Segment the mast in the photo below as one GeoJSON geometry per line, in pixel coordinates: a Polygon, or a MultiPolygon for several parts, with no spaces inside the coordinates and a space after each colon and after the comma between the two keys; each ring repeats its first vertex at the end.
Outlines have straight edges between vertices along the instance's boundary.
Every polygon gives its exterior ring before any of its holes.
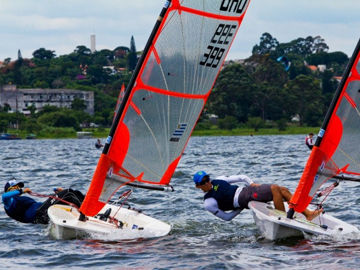
{"type": "Polygon", "coordinates": [[[359,39],[355,49],[351,58],[344,73],[339,86],[338,87],[335,93],[330,106],[328,110],[317,138],[314,146],[320,146],[323,137],[325,133],[327,127],[329,123],[331,117],[333,113],[339,98],[341,95],[342,91],[349,76],[352,68],[359,52],[360,48],[360,39],[359,39]]]}
{"type": "Polygon", "coordinates": [[[167,1],[162,9],[153,29],[148,40],[140,59],[139,60],[129,83],[125,92],[125,94],[114,120],[108,137],[107,137],[105,145],[103,149],[103,154],[107,154],[113,137],[125,107],[126,103],[129,98],[137,77],[145,60],[151,46],[158,30],[160,26],[164,16],[170,5],[172,0],[167,0],[167,1]]]}
{"type": "MultiPolygon", "coordinates": [[[[324,120],[313,149],[310,156],[301,178],[297,189],[291,199],[289,204],[290,208],[287,214],[287,218],[293,218],[294,212],[294,205],[291,206],[292,203],[301,201],[310,200],[300,208],[303,210],[306,204],[309,203],[312,198],[308,194],[312,185],[312,179],[317,180],[318,176],[322,177],[324,176],[336,179],[352,181],[359,181],[359,177],[356,177],[348,175],[335,175],[324,173],[323,169],[325,165],[323,157],[326,154],[323,151],[321,144],[329,124],[333,116],[339,105],[340,100],[343,96],[344,89],[349,78],[352,76],[351,71],[358,57],[360,48],[360,39],[359,39],[353,54],[350,59],[341,81],[335,93],[324,120]],[[306,191],[303,195],[300,191],[306,187],[306,191]]],[[[331,154],[329,154],[328,159],[334,154],[329,150],[331,154]]],[[[322,147],[326,148],[326,145],[322,147]]]]}

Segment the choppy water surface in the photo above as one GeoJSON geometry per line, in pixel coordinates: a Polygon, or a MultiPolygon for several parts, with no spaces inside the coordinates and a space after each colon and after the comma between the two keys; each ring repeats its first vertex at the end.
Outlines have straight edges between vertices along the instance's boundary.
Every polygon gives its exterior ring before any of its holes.
{"type": "MultiPolygon", "coordinates": [[[[259,183],[275,183],[286,186],[293,192],[310,151],[304,146],[304,136],[255,136],[253,137],[192,137],[173,178],[172,184],[177,192],[168,193],[140,190],[134,190],[130,203],[144,211],[144,213],[172,224],[173,228],[170,235],[157,239],[122,242],[107,240],[82,240],[60,241],[50,239],[47,234],[47,226],[22,224],[8,218],[1,205],[0,216],[0,269],[33,269],[37,268],[58,269],[212,269],[276,269],[283,267],[294,269],[358,269],[360,261],[360,236],[354,236],[349,239],[328,239],[324,238],[292,239],[275,242],[266,241],[259,235],[250,212],[246,210],[232,221],[226,222],[216,218],[202,208],[202,191],[195,189],[191,177],[196,170],[205,170],[212,175],[246,174],[259,183]]],[[[0,141],[0,178],[3,184],[12,176],[24,181],[34,192],[49,193],[54,186],[71,187],[86,192],[100,153],[94,146],[95,140],[36,140],[0,141]]],[[[332,194],[325,209],[334,216],[360,227],[360,185],[355,183],[342,183],[332,194]]]]}

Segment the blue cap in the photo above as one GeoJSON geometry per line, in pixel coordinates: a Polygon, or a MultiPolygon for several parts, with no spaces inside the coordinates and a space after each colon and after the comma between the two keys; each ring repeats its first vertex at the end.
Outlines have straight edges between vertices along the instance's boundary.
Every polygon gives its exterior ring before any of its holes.
{"type": "Polygon", "coordinates": [[[7,192],[8,189],[13,186],[17,185],[21,188],[24,187],[24,183],[22,182],[18,182],[15,180],[11,180],[7,182],[4,187],[4,192],[7,192]]]}
{"type": "Polygon", "coordinates": [[[194,175],[193,180],[195,184],[199,184],[205,176],[209,176],[208,175],[205,171],[199,171],[194,175]]]}

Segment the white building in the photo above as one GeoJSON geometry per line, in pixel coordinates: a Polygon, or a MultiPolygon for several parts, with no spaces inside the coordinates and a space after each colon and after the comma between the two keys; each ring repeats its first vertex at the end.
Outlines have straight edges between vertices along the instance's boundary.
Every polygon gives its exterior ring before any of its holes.
{"type": "Polygon", "coordinates": [[[41,110],[45,105],[55,106],[61,108],[71,108],[72,103],[76,97],[77,98],[83,100],[86,107],[85,111],[90,114],[94,114],[94,93],[91,91],[83,91],[68,89],[17,89],[16,85],[6,85],[1,87],[0,88],[0,105],[4,107],[5,103],[9,105],[11,109],[10,112],[18,111],[25,114],[30,114],[28,107],[34,105],[37,111],[41,110]]]}

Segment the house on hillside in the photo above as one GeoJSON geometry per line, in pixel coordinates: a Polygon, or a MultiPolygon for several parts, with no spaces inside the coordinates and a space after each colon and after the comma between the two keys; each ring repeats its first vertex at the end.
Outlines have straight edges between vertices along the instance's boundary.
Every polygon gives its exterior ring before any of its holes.
{"type": "Polygon", "coordinates": [[[323,72],[327,69],[326,66],[327,65],[307,65],[305,62],[306,67],[310,69],[313,72],[320,71],[318,72],[323,72]]]}
{"type": "Polygon", "coordinates": [[[77,98],[84,101],[84,103],[86,106],[85,112],[86,112],[92,115],[94,114],[94,93],[90,91],[84,91],[69,89],[17,89],[16,85],[5,85],[0,87],[0,106],[4,106],[7,103],[10,107],[10,112],[14,112],[18,111],[26,115],[30,113],[29,106],[35,105],[36,111],[40,111],[45,105],[55,106],[61,108],[71,108],[72,102],[77,98]]]}

